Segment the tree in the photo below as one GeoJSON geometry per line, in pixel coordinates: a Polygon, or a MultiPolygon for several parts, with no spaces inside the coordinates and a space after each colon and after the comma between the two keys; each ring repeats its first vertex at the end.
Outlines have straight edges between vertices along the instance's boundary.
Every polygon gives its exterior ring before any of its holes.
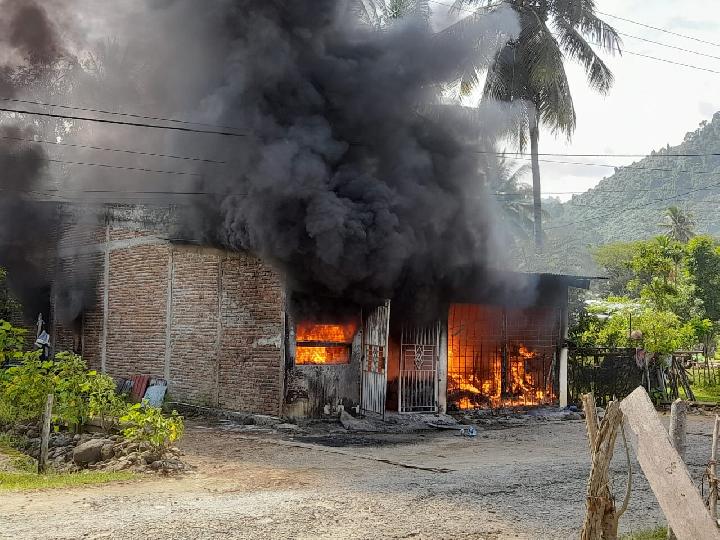
{"type": "Polygon", "coordinates": [[[672,206],[667,209],[664,222],[659,225],[666,230],[666,236],[684,244],[688,243],[695,235],[694,228],[696,224],[691,213],[683,213],[677,206],[672,206]]]}
{"type": "Polygon", "coordinates": [[[521,179],[530,171],[530,166],[526,164],[514,170],[512,168],[504,157],[499,160],[497,173],[494,177],[491,187],[500,204],[504,219],[519,236],[527,238],[531,235],[534,227],[533,218],[532,187],[521,179]]]}
{"type": "Polygon", "coordinates": [[[408,16],[414,16],[427,24],[430,20],[431,12],[429,4],[429,0],[353,0],[351,4],[352,9],[363,22],[377,29],[385,29],[398,19],[408,16]]]}
{"type": "MultiPolygon", "coordinates": [[[[518,102],[522,105],[515,134],[521,152],[530,140],[533,183],[534,227],[536,247],[541,248],[543,242],[541,188],[539,161],[539,131],[542,124],[553,132],[572,137],[576,124],[576,115],[564,65],[566,56],[578,61],[584,67],[590,87],[604,94],[608,92],[614,81],[613,74],[591,46],[595,45],[611,53],[620,53],[621,41],[616,31],[597,16],[593,0],[578,1],[566,0],[507,0],[499,3],[494,0],[455,0],[454,9],[463,9],[463,5],[475,5],[487,11],[512,8],[519,18],[520,31],[516,39],[510,40],[498,51],[488,71],[483,90],[484,98],[507,102],[518,102]]],[[[480,82],[480,67],[476,67],[464,77],[463,84],[467,88],[480,82]]]]}
{"type": "Polygon", "coordinates": [[[701,300],[705,316],[716,322],[720,321],[720,249],[714,240],[707,236],[698,236],[690,240],[686,248],[687,252],[687,265],[690,278],[695,287],[695,294],[701,300]]]}

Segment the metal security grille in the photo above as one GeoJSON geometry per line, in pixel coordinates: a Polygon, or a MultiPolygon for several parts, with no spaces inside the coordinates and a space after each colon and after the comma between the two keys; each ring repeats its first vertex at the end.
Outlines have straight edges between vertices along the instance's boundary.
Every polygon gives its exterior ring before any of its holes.
{"type": "Polygon", "coordinates": [[[387,382],[387,357],[390,313],[390,304],[388,300],[384,305],[377,308],[366,318],[363,335],[362,387],[361,404],[363,411],[384,415],[386,404],[387,382]]]}
{"type": "Polygon", "coordinates": [[[439,357],[440,322],[424,327],[402,327],[399,387],[399,413],[424,412],[438,412],[438,384],[437,369],[439,357]]]}

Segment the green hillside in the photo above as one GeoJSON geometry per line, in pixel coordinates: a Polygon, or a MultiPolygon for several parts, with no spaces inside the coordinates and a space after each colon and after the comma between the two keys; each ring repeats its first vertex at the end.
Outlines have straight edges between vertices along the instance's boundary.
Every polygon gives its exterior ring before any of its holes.
{"type": "MultiPolygon", "coordinates": [[[[697,224],[697,232],[720,236],[720,138],[720,112],[709,122],[702,122],[698,129],[687,134],[681,144],[654,151],[647,157],[626,167],[616,169],[614,173],[600,182],[597,187],[562,204],[551,202],[545,205],[550,215],[546,220],[547,244],[541,265],[558,271],[589,272],[594,271],[587,248],[610,242],[642,239],[663,233],[660,225],[666,208],[674,205],[693,215],[697,224]]],[[[536,264],[528,263],[528,269],[535,269],[536,264]]]]}

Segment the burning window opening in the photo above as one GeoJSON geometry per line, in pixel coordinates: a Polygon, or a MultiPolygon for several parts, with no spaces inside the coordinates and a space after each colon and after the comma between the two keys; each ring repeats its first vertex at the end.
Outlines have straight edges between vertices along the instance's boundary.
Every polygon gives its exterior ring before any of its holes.
{"type": "Polygon", "coordinates": [[[554,324],[559,321],[552,310],[508,310],[496,307],[464,304],[453,304],[450,309],[448,331],[448,401],[453,403],[460,409],[507,406],[539,405],[551,403],[555,398],[552,388],[553,357],[558,343],[554,324]]]}
{"type": "Polygon", "coordinates": [[[343,324],[329,324],[305,321],[298,324],[296,330],[296,344],[295,361],[296,365],[333,365],[348,364],[350,360],[352,342],[358,329],[358,322],[350,322],[343,324]]]}

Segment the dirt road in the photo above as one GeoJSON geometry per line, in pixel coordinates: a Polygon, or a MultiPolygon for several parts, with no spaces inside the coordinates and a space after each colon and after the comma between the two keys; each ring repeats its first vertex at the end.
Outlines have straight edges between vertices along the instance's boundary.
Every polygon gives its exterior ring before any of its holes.
{"type": "MultiPolygon", "coordinates": [[[[416,435],[304,437],[257,435],[201,425],[190,426],[182,446],[187,460],[198,468],[195,473],[168,480],[156,479],[111,486],[19,494],[3,494],[0,503],[0,538],[26,539],[130,539],[139,538],[198,539],[210,538],[317,539],[412,538],[481,539],[519,538],[536,539],[576,538],[583,517],[588,461],[583,422],[575,421],[482,431],[473,440],[445,432],[416,435]]],[[[652,493],[634,464],[636,472],[630,510],[622,520],[622,530],[644,529],[663,522],[652,493]]],[[[710,419],[694,417],[690,419],[688,460],[695,478],[701,477],[709,445],[710,419]]],[[[622,497],[626,475],[623,452],[617,452],[613,470],[617,496],[622,497]]]]}

